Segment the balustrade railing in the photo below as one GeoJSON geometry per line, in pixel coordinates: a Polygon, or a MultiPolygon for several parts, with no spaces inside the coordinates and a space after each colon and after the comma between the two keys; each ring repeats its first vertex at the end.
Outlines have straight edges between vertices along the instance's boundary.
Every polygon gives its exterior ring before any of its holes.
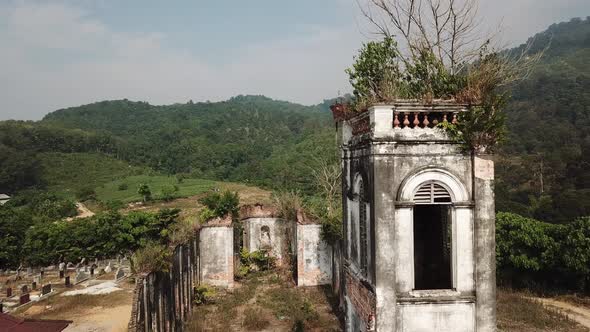
{"type": "Polygon", "coordinates": [[[394,111],[393,128],[434,128],[440,123],[448,123],[457,124],[459,111],[450,111],[452,112],[444,111],[394,111]]]}

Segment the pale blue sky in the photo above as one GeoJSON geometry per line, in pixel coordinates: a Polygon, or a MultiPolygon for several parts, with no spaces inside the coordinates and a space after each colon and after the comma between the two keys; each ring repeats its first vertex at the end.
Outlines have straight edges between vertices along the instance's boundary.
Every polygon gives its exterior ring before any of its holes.
{"type": "MultiPolygon", "coordinates": [[[[314,104],[350,90],[343,70],[351,64],[353,55],[370,34],[355,0],[301,0],[297,1],[265,0],[169,1],[139,0],[0,0],[0,118],[37,119],[55,109],[109,99],[143,100],[155,104],[208,100],[223,100],[237,94],[263,94],[273,98],[308,104],[314,104]]],[[[506,42],[519,43],[552,23],[590,15],[590,0],[481,0],[480,14],[486,26],[494,27],[502,21],[502,37],[506,42]]]]}

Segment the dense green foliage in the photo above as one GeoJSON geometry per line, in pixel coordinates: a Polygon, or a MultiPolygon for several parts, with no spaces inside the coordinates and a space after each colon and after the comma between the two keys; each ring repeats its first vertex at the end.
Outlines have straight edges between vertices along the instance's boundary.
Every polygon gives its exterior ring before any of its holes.
{"type": "Polygon", "coordinates": [[[179,210],[162,210],[157,213],[133,212],[127,215],[122,215],[112,212],[98,215],[90,218],[76,219],[69,221],[59,221],[34,225],[27,230],[23,250],[23,256],[26,263],[34,266],[54,264],[61,259],[74,262],[84,257],[88,259],[96,257],[98,258],[113,257],[119,254],[129,253],[144,246],[152,241],[167,244],[170,234],[170,226],[176,222],[179,210]]]}
{"type": "Polygon", "coordinates": [[[234,219],[238,217],[239,207],[239,196],[237,192],[225,191],[223,193],[215,192],[210,193],[198,201],[206,207],[200,212],[200,221],[205,222],[213,218],[222,218],[229,214],[234,219]]]}
{"type": "Polygon", "coordinates": [[[496,221],[497,229],[496,241],[497,267],[499,283],[510,286],[542,290],[572,290],[590,294],[590,217],[580,218],[566,225],[546,223],[509,213],[498,213],[496,221]]]}
{"type": "Polygon", "coordinates": [[[547,31],[535,36],[534,48],[540,48],[546,40],[551,39],[551,46],[529,79],[511,89],[512,100],[507,104],[508,141],[503,145],[500,160],[496,163],[497,173],[496,194],[498,211],[513,211],[523,215],[550,222],[569,222],[577,217],[590,215],[590,108],[590,17],[584,20],[576,19],[569,22],[552,25],[547,31]]]}
{"type": "Polygon", "coordinates": [[[157,213],[133,212],[126,215],[121,215],[115,212],[100,214],[90,218],[67,220],[63,218],[75,216],[77,212],[76,206],[72,201],[42,192],[28,191],[22,193],[0,208],[0,267],[16,267],[22,262],[35,266],[53,264],[62,259],[68,261],[79,261],[83,256],[88,259],[96,257],[112,257],[116,255],[130,252],[145,245],[150,240],[165,244],[169,242],[171,231],[178,218],[179,210],[162,210],[157,213]]]}

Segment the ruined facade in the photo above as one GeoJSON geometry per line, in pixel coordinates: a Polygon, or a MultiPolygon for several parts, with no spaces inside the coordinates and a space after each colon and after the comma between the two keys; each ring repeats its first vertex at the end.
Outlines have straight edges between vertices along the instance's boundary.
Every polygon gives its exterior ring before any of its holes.
{"type": "Polygon", "coordinates": [[[459,113],[469,111],[465,106],[443,103],[428,105],[411,102],[400,102],[389,105],[380,105],[339,124],[342,145],[344,233],[342,252],[341,290],[346,310],[346,330],[351,331],[495,331],[495,258],[493,178],[493,163],[484,157],[467,154],[436,125],[442,122],[456,122],[459,113]]]}

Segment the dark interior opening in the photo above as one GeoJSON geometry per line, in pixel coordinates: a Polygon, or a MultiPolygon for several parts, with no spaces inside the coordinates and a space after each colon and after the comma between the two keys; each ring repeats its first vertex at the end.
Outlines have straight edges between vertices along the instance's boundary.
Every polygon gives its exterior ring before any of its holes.
{"type": "Polygon", "coordinates": [[[415,290],[439,289],[452,289],[451,270],[451,221],[449,217],[449,205],[415,205],[414,210],[414,252],[415,290]]]}

